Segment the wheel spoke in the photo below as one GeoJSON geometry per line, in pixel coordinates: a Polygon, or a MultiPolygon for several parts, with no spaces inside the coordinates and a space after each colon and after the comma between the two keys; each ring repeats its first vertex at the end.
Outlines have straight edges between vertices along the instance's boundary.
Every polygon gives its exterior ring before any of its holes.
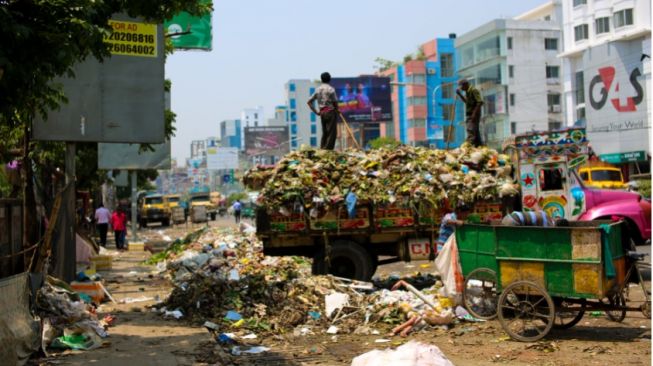
{"type": "Polygon", "coordinates": [[[542,301],[546,299],[543,297],[541,297],[537,302],[532,305],[534,307],[532,308],[536,308],[538,304],[542,302],[542,301]]]}

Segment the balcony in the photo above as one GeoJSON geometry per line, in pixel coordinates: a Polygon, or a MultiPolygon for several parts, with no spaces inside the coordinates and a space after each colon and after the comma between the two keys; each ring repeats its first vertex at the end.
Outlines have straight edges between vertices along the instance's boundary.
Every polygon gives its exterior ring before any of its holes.
{"type": "Polygon", "coordinates": [[[407,118],[410,119],[426,119],[427,117],[427,106],[425,105],[412,105],[414,106],[409,106],[407,109],[407,118]]]}
{"type": "Polygon", "coordinates": [[[561,113],[561,105],[549,105],[548,108],[548,112],[551,113],[561,113]]]}
{"type": "Polygon", "coordinates": [[[406,88],[406,93],[407,97],[422,97],[426,96],[426,86],[424,85],[408,85],[406,88]]]}

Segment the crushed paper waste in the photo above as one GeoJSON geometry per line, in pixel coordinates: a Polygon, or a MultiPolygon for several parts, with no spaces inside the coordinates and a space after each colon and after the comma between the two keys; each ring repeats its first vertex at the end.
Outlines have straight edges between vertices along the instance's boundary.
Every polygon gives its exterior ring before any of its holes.
{"type": "Polygon", "coordinates": [[[414,341],[411,341],[394,349],[377,350],[373,350],[356,357],[352,361],[351,366],[377,366],[392,365],[415,366],[455,366],[437,346],[414,341]]]}
{"type": "Polygon", "coordinates": [[[390,149],[382,148],[368,151],[348,150],[343,152],[306,148],[291,152],[273,166],[258,166],[251,169],[244,175],[243,182],[249,189],[261,191],[256,202],[270,211],[288,212],[288,207],[307,210],[332,207],[344,203],[349,193],[350,202],[369,202],[379,204],[407,203],[418,204],[429,204],[438,210],[446,200],[455,208],[459,203],[468,203],[518,194],[518,187],[511,178],[512,167],[508,156],[486,147],[477,148],[464,143],[459,149],[441,150],[407,146],[390,149]]]}

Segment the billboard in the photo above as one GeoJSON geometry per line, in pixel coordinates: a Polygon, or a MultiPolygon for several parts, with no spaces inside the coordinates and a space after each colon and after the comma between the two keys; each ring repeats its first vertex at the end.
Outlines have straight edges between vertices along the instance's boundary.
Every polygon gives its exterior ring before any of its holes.
{"type": "Polygon", "coordinates": [[[122,15],[116,15],[109,23],[114,31],[106,35],[104,39],[108,46],[112,56],[101,62],[91,56],[74,67],[75,78],[58,78],[56,82],[62,84],[64,93],[68,99],[68,104],[63,104],[60,109],[48,111],[47,121],[37,117],[33,124],[33,136],[34,140],[81,142],[144,143],[163,143],[165,139],[164,122],[164,48],[165,44],[162,25],[151,24],[122,15]]]}
{"type": "Polygon", "coordinates": [[[115,169],[126,170],[155,169],[162,170],[171,168],[171,144],[169,140],[168,142],[161,144],[156,144],[152,145],[153,151],[146,151],[140,152],[140,144],[98,143],[98,168],[109,170],[115,169]]]}
{"type": "Polygon", "coordinates": [[[289,152],[289,130],[287,126],[273,126],[268,127],[245,127],[245,150],[248,155],[269,155],[280,156],[289,152]]]}
{"type": "Polygon", "coordinates": [[[333,78],[330,83],[336,90],[339,102],[339,108],[348,122],[392,121],[392,111],[390,78],[386,77],[368,76],[360,76],[362,77],[338,78],[333,78]]]}
{"type": "Polygon", "coordinates": [[[622,41],[612,42],[588,49],[583,55],[583,72],[588,140],[591,142],[593,150],[600,155],[642,151],[649,152],[649,137],[650,125],[648,100],[649,100],[647,80],[644,64],[651,62],[641,55],[646,52],[643,48],[643,40],[636,41],[622,41]]]}
{"type": "Polygon", "coordinates": [[[207,148],[207,168],[210,170],[215,170],[238,169],[239,162],[238,157],[238,148],[225,147],[215,147],[211,148],[207,148]]]}
{"type": "MultiPolygon", "coordinates": [[[[186,12],[181,12],[171,19],[164,22],[164,27],[167,34],[170,38],[175,49],[193,49],[210,51],[212,48],[212,35],[211,12],[200,16],[194,16],[186,12]]],[[[210,1],[203,0],[202,3],[210,3],[210,1]]]]}

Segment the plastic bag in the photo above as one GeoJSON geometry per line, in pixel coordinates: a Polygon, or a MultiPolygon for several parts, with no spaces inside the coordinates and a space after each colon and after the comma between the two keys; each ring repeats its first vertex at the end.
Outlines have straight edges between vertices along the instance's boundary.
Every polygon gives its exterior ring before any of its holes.
{"type": "Polygon", "coordinates": [[[453,362],[449,361],[437,346],[421,343],[416,341],[412,341],[398,347],[394,350],[390,349],[382,350],[374,350],[356,357],[352,361],[351,366],[380,366],[391,365],[414,366],[453,366],[453,362]]]}
{"type": "Polygon", "coordinates": [[[464,285],[464,280],[459,260],[458,250],[455,238],[455,233],[449,237],[435,261],[435,268],[440,275],[444,284],[445,292],[446,296],[452,298],[458,298],[462,293],[464,285]]]}

